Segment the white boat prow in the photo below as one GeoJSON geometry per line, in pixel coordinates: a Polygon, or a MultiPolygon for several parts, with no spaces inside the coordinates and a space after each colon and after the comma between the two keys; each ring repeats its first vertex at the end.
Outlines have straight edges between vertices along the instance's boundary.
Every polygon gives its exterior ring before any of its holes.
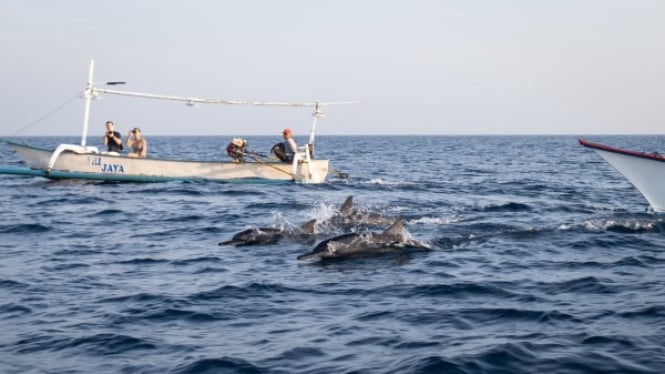
{"type": "Polygon", "coordinates": [[[579,143],[583,146],[594,150],[606,161],[618,171],[640,191],[655,212],[665,212],[665,157],[657,153],[650,153],[633,151],[591,142],[579,138],[579,143]]]}

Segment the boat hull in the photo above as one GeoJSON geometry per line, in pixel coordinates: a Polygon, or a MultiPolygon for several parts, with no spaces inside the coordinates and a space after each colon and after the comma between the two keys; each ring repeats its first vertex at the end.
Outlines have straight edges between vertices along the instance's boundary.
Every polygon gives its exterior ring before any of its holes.
{"type": "Polygon", "coordinates": [[[657,212],[665,212],[665,157],[655,153],[649,153],[632,151],[590,142],[579,138],[579,143],[583,146],[592,149],[619,172],[638,189],[649,203],[653,210],[657,212]]]}
{"type": "Polygon", "coordinates": [[[328,173],[329,160],[312,160],[299,162],[295,165],[280,162],[255,160],[248,162],[184,161],[176,160],[131,158],[121,155],[98,153],[77,153],[68,151],[60,153],[51,169],[47,168],[53,152],[21,144],[9,143],[29,169],[7,168],[0,169],[0,173],[23,175],[37,175],[54,179],[79,179],[112,181],[157,182],[176,180],[203,180],[233,182],[286,182],[323,183],[328,173]]]}

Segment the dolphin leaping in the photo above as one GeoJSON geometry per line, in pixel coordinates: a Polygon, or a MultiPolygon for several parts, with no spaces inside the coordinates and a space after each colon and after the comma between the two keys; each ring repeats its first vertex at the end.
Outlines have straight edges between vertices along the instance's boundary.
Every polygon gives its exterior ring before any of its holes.
{"type": "Polygon", "coordinates": [[[384,231],[379,233],[374,232],[356,233],[348,233],[325,240],[316,245],[311,252],[298,256],[298,259],[318,259],[322,260],[339,259],[343,259],[376,255],[390,252],[406,250],[430,250],[434,249],[431,245],[411,238],[404,228],[405,220],[400,218],[384,231]]]}

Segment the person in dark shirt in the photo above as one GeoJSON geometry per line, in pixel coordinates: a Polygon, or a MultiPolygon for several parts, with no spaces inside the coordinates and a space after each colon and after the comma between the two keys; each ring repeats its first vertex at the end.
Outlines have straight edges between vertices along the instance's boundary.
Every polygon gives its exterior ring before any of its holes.
{"type": "Polygon", "coordinates": [[[119,132],[114,130],[114,123],[111,121],[107,121],[105,125],[106,127],[106,132],[103,138],[103,144],[108,146],[107,151],[110,152],[115,152],[119,153],[123,150],[121,135],[119,132]]]}

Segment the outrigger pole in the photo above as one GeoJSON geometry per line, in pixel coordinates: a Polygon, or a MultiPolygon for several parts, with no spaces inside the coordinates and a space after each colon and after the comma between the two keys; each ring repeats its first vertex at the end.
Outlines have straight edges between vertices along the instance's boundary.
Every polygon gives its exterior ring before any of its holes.
{"type": "Polygon", "coordinates": [[[87,137],[89,122],[90,109],[91,101],[93,97],[94,93],[93,85],[93,81],[94,59],[91,59],[89,66],[89,70],[88,79],[85,90],[83,91],[84,105],[83,125],[81,141],[81,146],[84,150],[86,146],[87,137]]]}
{"type": "MultiPolygon", "coordinates": [[[[320,117],[324,117],[321,107],[329,105],[358,104],[358,102],[347,101],[341,102],[291,102],[246,101],[239,100],[211,99],[147,93],[133,92],[99,88],[95,88],[93,81],[94,59],[90,59],[89,72],[87,84],[82,96],[85,100],[82,137],[81,138],[81,148],[85,150],[88,130],[91,100],[101,93],[153,99],[180,101],[184,102],[191,107],[198,103],[211,104],[236,105],[271,106],[284,106],[295,107],[314,106],[316,111],[312,114],[315,118],[310,131],[310,135],[308,145],[310,149],[310,153],[314,155],[316,126],[320,117]]],[[[125,82],[107,82],[106,85],[123,84],[125,82]]]]}

